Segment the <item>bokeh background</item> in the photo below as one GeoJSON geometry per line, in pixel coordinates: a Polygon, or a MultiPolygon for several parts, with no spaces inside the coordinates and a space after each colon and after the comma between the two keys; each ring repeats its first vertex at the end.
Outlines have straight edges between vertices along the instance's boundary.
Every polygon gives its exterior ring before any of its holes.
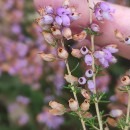
{"type": "MultiPolygon", "coordinates": [[[[33,4],[33,0],[0,0],[0,130],[67,130],[80,130],[80,124],[78,120],[74,118],[67,114],[63,117],[59,117],[53,116],[48,113],[48,102],[51,100],[56,100],[61,102],[67,105],[67,100],[71,97],[63,87],[65,83],[63,77],[64,77],[65,67],[63,62],[54,63],[52,64],[44,62],[42,60],[37,53],[43,51],[56,53],[54,48],[49,47],[43,42],[43,38],[40,32],[40,28],[34,23],[34,18],[35,20],[37,14],[33,4]]],[[[115,95],[115,87],[117,83],[119,77],[124,73],[130,68],[130,61],[127,60],[120,57],[118,57],[118,63],[112,66],[105,72],[105,76],[97,79],[97,83],[101,90],[106,92],[111,97],[110,100],[118,102],[115,95]]],[[[107,0],[115,3],[126,6],[130,6],[130,0],[107,0]]],[[[82,75],[83,71],[79,66],[78,69],[73,73],[77,76],[82,75]]],[[[70,58],[71,69],[79,62],[75,59],[72,64],[70,58]]],[[[101,108],[108,112],[109,112],[107,105],[102,105],[101,108]]],[[[127,103],[127,97],[126,100],[127,103]]],[[[122,100],[125,101],[125,99],[122,100]]]]}

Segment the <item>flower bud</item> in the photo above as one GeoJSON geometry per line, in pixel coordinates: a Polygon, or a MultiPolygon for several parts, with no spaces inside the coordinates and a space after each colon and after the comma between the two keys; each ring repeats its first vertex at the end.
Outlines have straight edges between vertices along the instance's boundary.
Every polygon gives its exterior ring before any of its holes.
{"type": "Polygon", "coordinates": [[[128,76],[123,76],[121,79],[122,84],[125,85],[129,85],[130,83],[130,77],[128,76]]]}
{"type": "Polygon", "coordinates": [[[70,15],[69,16],[72,21],[78,20],[80,18],[81,14],[76,12],[74,12],[70,15]]]}
{"type": "Polygon", "coordinates": [[[89,109],[90,105],[87,99],[85,99],[85,100],[81,105],[80,107],[82,111],[87,111],[89,109]]]}
{"type": "Polygon", "coordinates": [[[101,51],[95,51],[94,53],[94,57],[100,59],[105,57],[105,52],[101,51]]]}
{"type": "Polygon", "coordinates": [[[93,62],[92,56],[89,54],[88,53],[85,57],[85,59],[84,59],[86,64],[89,66],[93,65],[92,64],[92,60],[93,62]]]}
{"type": "Polygon", "coordinates": [[[45,9],[41,7],[38,9],[38,13],[42,16],[45,15],[45,9]]]}
{"type": "Polygon", "coordinates": [[[85,89],[82,89],[81,92],[82,96],[88,100],[90,100],[90,96],[85,89]]]}
{"type": "Polygon", "coordinates": [[[52,6],[46,6],[45,9],[46,13],[51,14],[53,14],[54,10],[53,10],[52,6]]]}
{"type": "Polygon", "coordinates": [[[82,41],[86,38],[87,34],[86,31],[82,31],[81,33],[73,35],[73,40],[78,41],[82,41]]]}
{"type": "Polygon", "coordinates": [[[55,116],[59,116],[64,114],[66,112],[64,111],[60,111],[56,109],[51,109],[50,108],[49,113],[55,116]]]}
{"type": "Polygon", "coordinates": [[[68,52],[64,49],[60,47],[59,49],[58,47],[58,54],[59,58],[63,59],[67,59],[69,55],[68,56],[68,52]]]}
{"type": "Polygon", "coordinates": [[[56,42],[52,34],[44,31],[42,33],[45,41],[49,44],[53,46],[57,45],[56,44],[56,42]]]}
{"type": "Polygon", "coordinates": [[[50,101],[49,104],[49,105],[52,109],[56,109],[60,111],[64,111],[65,109],[64,105],[61,104],[54,101],[50,101]]]}
{"type": "Polygon", "coordinates": [[[122,115],[123,114],[122,110],[116,109],[115,109],[111,111],[110,114],[112,117],[118,117],[122,115]]]}
{"type": "Polygon", "coordinates": [[[101,31],[100,30],[99,26],[97,24],[93,23],[92,22],[91,27],[92,31],[97,32],[101,31]]]}
{"type": "Polygon", "coordinates": [[[77,83],[78,82],[78,78],[71,75],[65,75],[65,77],[64,77],[67,82],[73,84],[77,83]]]}
{"type": "Polygon", "coordinates": [[[130,37],[126,37],[125,39],[125,43],[129,45],[130,45],[130,37]]]}
{"type": "Polygon", "coordinates": [[[82,85],[86,84],[87,81],[85,77],[80,77],[78,80],[79,84],[82,85]]]}
{"type": "Polygon", "coordinates": [[[52,16],[48,15],[44,15],[43,20],[44,24],[52,24],[54,20],[52,16]]]}
{"type": "Polygon", "coordinates": [[[52,54],[39,53],[41,57],[44,61],[52,62],[56,60],[56,57],[52,54]]]}
{"type": "Polygon", "coordinates": [[[120,31],[116,29],[115,32],[115,37],[121,41],[124,41],[124,36],[123,35],[120,31]]]}
{"type": "Polygon", "coordinates": [[[119,49],[118,49],[116,44],[110,44],[112,45],[107,45],[105,48],[112,53],[115,53],[119,51],[119,49]]]}
{"type": "Polygon", "coordinates": [[[68,40],[72,39],[72,32],[70,28],[65,27],[64,29],[63,27],[62,34],[63,36],[68,40]]]}
{"type": "Polygon", "coordinates": [[[90,78],[91,77],[93,76],[93,70],[90,69],[85,72],[86,77],[90,78]]]}
{"type": "Polygon", "coordinates": [[[117,59],[113,56],[112,57],[109,61],[109,62],[113,63],[117,63],[117,59]]]}
{"type": "Polygon", "coordinates": [[[115,119],[108,117],[107,119],[107,123],[111,126],[116,127],[117,125],[117,123],[115,119]]]}
{"type": "Polygon", "coordinates": [[[81,58],[83,56],[80,51],[79,49],[72,49],[72,53],[71,51],[72,56],[76,57],[77,58],[81,58]]]}
{"type": "Polygon", "coordinates": [[[53,35],[57,38],[61,38],[61,31],[58,29],[54,27],[52,27],[51,30],[53,35]]]}
{"type": "Polygon", "coordinates": [[[77,111],[79,107],[78,104],[79,103],[75,100],[71,98],[69,101],[69,106],[72,111],[77,111]]]}
{"type": "Polygon", "coordinates": [[[92,80],[88,80],[87,85],[88,83],[88,87],[91,92],[94,92],[95,88],[94,82],[92,80]]]}
{"type": "Polygon", "coordinates": [[[86,55],[89,51],[87,47],[85,46],[84,46],[80,49],[81,53],[81,54],[86,55]]]}

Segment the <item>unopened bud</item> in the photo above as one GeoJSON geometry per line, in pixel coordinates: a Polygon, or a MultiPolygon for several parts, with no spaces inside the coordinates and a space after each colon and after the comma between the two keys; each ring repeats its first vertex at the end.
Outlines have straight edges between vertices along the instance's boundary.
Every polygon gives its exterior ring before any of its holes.
{"type": "Polygon", "coordinates": [[[107,123],[111,126],[116,127],[117,125],[117,121],[115,119],[108,117],[107,119],[107,123]]]}
{"type": "Polygon", "coordinates": [[[61,38],[61,31],[58,29],[54,27],[52,27],[51,30],[53,35],[57,38],[61,38]]]}
{"type": "Polygon", "coordinates": [[[59,49],[58,47],[58,54],[59,58],[63,59],[67,59],[69,55],[68,54],[68,53],[65,49],[60,47],[59,49]]]}
{"type": "Polygon", "coordinates": [[[81,92],[82,96],[88,100],[90,100],[90,96],[85,89],[82,89],[81,92]]]}
{"type": "Polygon", "coordinates": [[[81,33],[73,35],[73,40],[78,41],[82,41],[86,38],[87,34],[86,31],[82,31],[81,33]]]}
{"type": "Polygon", "coordinates": [[[99,26],[97,24],[93,23],[92,22],[91,27],[92,31],[97,32],[101,31],[100,30],[99,26]]]}
{"type": "Polygon", "coordinates": [[[76,57],[77,58],[81,58],[83,56],[80,51],[79,49],[72,49],[72,53],[71,51],[72,56],[76,57]]]}
{"type": "Polygon", "coordinates": [[[116,44],[109,44],[111,45],[106,45],[108,46],[104,47],[112,53],[114,53],[118,52],[119,49],[118,49],[116,44]]]}
{"type": "Polygon", "coordinates": [[[41,16],[45,15],[45,9],[40,7],[38,10],[38,12],[41,16]]]}
{"type": "Polygon", "coordinates": [[[125,85],[129,85],[130,83],[130,77],[128,76],[123,76],[121,79],[122,84],[125,85]]]}
{"type": "Polygon", "coordinates": [[[50,108],[49,113],[55,116],[59,116],[64,114],[66,112],[64,111],[60,111],[56,109],[51,109],[50,108]]]}
{"type": "Polygon", "coordinates": [[[56,109],[60,111],[64,111],[65,109],[64,105],[61,104],[54,101],[50,101],[49,104],[49,105],[51,108],[56,109]]]}
{"type": "Polygon", "coordinates": [[[44,61],[52,62],[56,60],[56,57],[52,54],[39,53],[41,57],[44,61]]]}
{"type": "Polygon", "coordinates": [[[120,31],[116,29],[115,32],[115,37],[121,41],[124,41],[124,36],[123,35],[120,31]]]}
{"type": "Polygon", "coordinates": [[[54,38],[52,34],[44,31],[42,33],[45,41],[49,44],[53,46],[57,45],[56,44],[55,38],[54,38]]]}
{"type": "Polygon", "coordinates": [[[52,7],[53,6],[46,6],[45,9],[46,13],[51,14],[53,14],[54,10],[52,7]]]}
{"type": "Polygon", "coordinates": [[[77,111],[79,107],[78,104],[79,103],[75,100],[71,98],[69,101],[69,106],[72,111],[77,111]]]}
{"type": "Polygon", "coordinates": [[[82,111],[87,111],[89,109],[90,105],[87,99],[85,99],[85,100],[81,105],[80,107],[82,111]]]}
{"type": "Polygon", "coordinates": [[[110,113],[111,116],[114,117],[118,117],[122,115],[123,114],[122,110],[116,109],[114,111],[113,109],[110,113]]]}
{"type": "Polygon", "coordinates": [[[70,28],[65,27],[64,29],[63,27],[62,33],[64,37],[68,40],[72,39],[72,32],[70,28]]]}
{"type": "Polygon", "coordinates": [[[44,15],[43,18],[44,25],[45,24],[52,24],[54,20],[52,16],[48,15],[44,15]]]}
{"type": "Polygon", "coordinates": [[[78,82],[78,78],[71,75],[65,75],[65,77],[64,77],[67,82],[73,84],[77,83],[78,82]]]}

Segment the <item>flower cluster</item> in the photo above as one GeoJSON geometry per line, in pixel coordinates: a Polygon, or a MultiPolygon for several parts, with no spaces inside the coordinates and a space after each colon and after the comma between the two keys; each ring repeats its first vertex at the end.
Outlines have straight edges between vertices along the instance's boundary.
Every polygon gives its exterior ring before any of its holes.
{"type": "MultiPolygon", "coordinates": [[[[87,66],[88,66],[92,67],[93,61],[93,56],[95,59],[96,62],[97,60],[97,66],[103,66],[101,67],[105,68],[109,67],[109,63],[116,63],[117,60],[116,59],[113,55],[113,53],[119,52],[118,51],[118,49],[116,45],[110,44],[112,45],[108,45],[103,48],[102,48],[99,50],[95,50],[94,54],[92,54],[90,50],[89,50],[87,46],[83,46],[80,50],[81,54],[84,55],[84,60],[87,66]]],[[[87,69],[85,73],[85,77],[80,77],[78,81],[80,85],[85,85],[87,83],[89,90],[93,92],[95,89],[94,83],[93,83],[92,79],[93,75],[97,73],[98,72],[93,72],[93,70],[91,69],[87,69]]]]}
{"type": "Polygon", "coordinates": [[[70,6],[68,0],[66,0],[61,7],[58,7],[55,11],[52,6],[47,6],[44,8],[40,8],[38,11],[40,15],[40,18],[37,18],[36,21],[42,28],[42,33],[44,37],[44,40],[51,45],[54,46],[57,44],[57,40],[62,38],[63,37],[67,39],[68,40],[72,39],[72,33],[70,27],[71,23],[76,20],[80,18],[80,14],[76,12],[76,10],[75,8],[70,6]]]}
{"type": "Polygon", "coordinates": [[[113,19],[112,13],[116,12],[115,11],[115,9],[114,9],[105,2],[99,2],[95,5],[94,10],[95,16],[97,20],[102,21],[105,19],[108,20],[112,21],[113,19]]]}

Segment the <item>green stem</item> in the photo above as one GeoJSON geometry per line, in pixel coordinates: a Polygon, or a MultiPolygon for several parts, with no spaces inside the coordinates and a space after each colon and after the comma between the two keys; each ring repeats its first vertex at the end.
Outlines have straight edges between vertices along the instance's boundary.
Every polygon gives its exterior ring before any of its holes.
{"type": "MultiPolygon", "coordinates": [[[[82,116],[80,112],[77,113],[80,118],[80,119],[82,126],[83,130],[87,130],[86,129],[85,123],[82,116]]],[[[71,73],[70,68],[68,62],[68,60],[65,60],[65,62],[68,74],[71,76],[71,73]]],[[[79,104],[78,100],[77,95],[74,91],[74,87],[71,87],[75,100],[78,102],[78,107],[79,105],[79,104]]],[[[64,47],[64,43],[62,39],[61,42],[63,47],[64,47]]],[[[71,83],[71,86],[73,86],[73,83],[71,83]]]]}
{"type": "MultiPolygon", "coordinates": [[[[95,50],[94,41],[94,35],[91,35],[91,43],[92,57],[92,69],[95,74],[95,60],[93,54],[95,50]]],[[[100,129],[101,130],[103,130],[103,126],[102,121],[99,110],[99,106],[97,101],[98,101],[96,97],[95,101],[96,99],[95,105],[97,116],[100,129]]],[[[94,73],[93,78],[93,82],[95,87],[94,94],[98,93],[96,91],[96,76],[94,73]]],[[[91,9],[90,10],[90,24],[92,24],[92,19],[93,13],[91,9]]],[[[91,5],[90,0],[88,0],[89,7],[91,5]]]]}

